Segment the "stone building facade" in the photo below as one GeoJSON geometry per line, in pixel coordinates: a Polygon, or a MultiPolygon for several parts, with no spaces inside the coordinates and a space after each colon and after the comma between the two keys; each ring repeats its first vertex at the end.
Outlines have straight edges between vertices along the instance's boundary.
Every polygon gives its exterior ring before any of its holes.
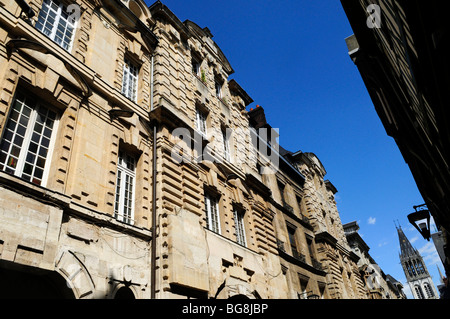
{"type": "Polygon", "coordinates": [[[365,290],[370,299],[407,299],[403,291],[403,285],[390,275],[386,275],[381,269],[380,267],[369,253],[370,248],[358,233],[359,227],[358,222],[354,221],[343,225],[347,240],[352,250],[359,258],[357,264],[361,278],[365,284],[365,290]]]}
{"type": "Polygon", "coordinates": [[[335,187],[323,178],[327,172],[313,153],[289,153],[273,142],[275,135],[265,120],[263,109],[245,110],[254,101],[235,80],[228,80],[234,71],[208,29],[189,21],[182,22],[160,1],[148,7],[140,0],[106,0],[80,1],[32,0],[27,3],[5,0],[0,3],[0,132],[0,296],[19,297],[28,296],[78,298],[227,298],[235,296],[254,298],[367,298],[357,272],[357,256],[349,250],[334,199],[335,187]]]}

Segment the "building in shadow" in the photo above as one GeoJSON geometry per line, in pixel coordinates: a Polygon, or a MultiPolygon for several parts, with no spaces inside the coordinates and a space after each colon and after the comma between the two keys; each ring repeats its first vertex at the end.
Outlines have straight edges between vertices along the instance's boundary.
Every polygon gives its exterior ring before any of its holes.
{"type": "MultiPolygon", "coordinates": [[[[450,77],[448,40],[449,36],[448,19],[440,1],[408,1],[404,0],[368,1],[340,0],[354,33],[346,39],[349,54],[359,71],[381,121],[388,135],[394,139],[404,159],[408,165],[427,207],[426,212],[431,214],[443,236],[445,257],[444,265],[447,276],[449,275],[449,252],[448,239],[450,227],[450,124],[450,116],[448,108],[450,77]]],[[[424,233],[424,237],[429,239],[429,227],[424,233]]]]}

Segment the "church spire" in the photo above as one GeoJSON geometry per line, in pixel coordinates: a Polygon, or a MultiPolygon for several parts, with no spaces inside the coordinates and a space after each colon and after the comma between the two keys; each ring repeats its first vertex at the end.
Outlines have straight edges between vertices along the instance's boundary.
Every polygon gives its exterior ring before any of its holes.
{"type": "Polygon", "coordinates": [[[398,233],[400,246],[400,260],[408,283],[415,299],[433,299],[438,298],[437,292],[431,277],[419,252],[413,247],[403,231],[400,225],[395,225],[398,233]]]}
{"type": "Polygon", "coordinates": [[[413,247],[401,228],[401,226],[399,226],[395,228],[397,228],[399,239],[401,254],[400,252],[400,257],[403,258],[412,257],[418,255],[418,252],[413,247]]]}

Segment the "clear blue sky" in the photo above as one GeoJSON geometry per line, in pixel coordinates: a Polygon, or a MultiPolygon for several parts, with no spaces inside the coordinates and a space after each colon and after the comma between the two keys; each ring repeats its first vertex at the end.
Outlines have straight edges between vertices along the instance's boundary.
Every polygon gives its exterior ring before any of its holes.
{"type": "MultiPolygon", "coordinates": [[[[353,33],[347,18],[339,1],[310,1],[306,0],[275,1],[249,0],[245,1],[165,0],[164,4],[182,21],[188,19],[203,27],[208,27],[214,36],[213,40],[219,45],[236,72],[232,76],[256,102],[248,107],[263,106],[268,120],[272,127],[279,128],[281,146],[292,151],[313,152],[319,157],[328,173],[326,177],[334,184],[338,191],[336,199],[342,222],[358,221],[362,237],[371,248],[369,252],[384,271],[403,283],[405,279],[398,257],[399,247],[397,232],[393,220],[398,220],[406,235],[421,252],[436,285],[440,283],[436,265],[443,268],[432,243],[425,241],[407,221],[406,215],[414,210],[412,206],[424,203],[413,178],[393,139],[387,135],[379,119],[356,67],[348,56],[345,39],[353,33]]],[[[154,2],[146,0],[149,5],[154,2]]]]}

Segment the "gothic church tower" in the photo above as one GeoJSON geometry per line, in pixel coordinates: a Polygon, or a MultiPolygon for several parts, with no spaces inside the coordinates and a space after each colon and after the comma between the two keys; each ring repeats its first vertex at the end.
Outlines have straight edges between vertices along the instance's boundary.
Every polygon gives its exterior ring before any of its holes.
{"type": "Polygon", "coordinates": [[[437,299],[439,298],[431,277],[428,272],[422,257],[418,251],[411,244],[405,235],[401,227],[397,227],[401,251],[400,254],[400,260],[408,283],[415,300],[416,299],[437,299]]]}

